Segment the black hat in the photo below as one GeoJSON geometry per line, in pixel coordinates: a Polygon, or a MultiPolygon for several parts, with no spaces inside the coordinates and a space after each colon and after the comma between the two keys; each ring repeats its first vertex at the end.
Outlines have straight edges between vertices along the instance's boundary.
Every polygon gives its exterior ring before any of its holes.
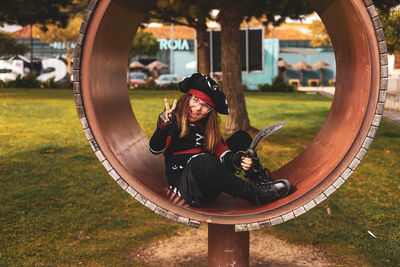
{"type": "Polygon", "coordinates": [[[215,108],[216,111],[222,114],[228,114],[229,112],[228,104],[225,95],[221,89],[213,79],[200,73],[195,73],[190,76],[179,82],[179,90],[185,93],[187,92],[191,93],[195,90],[200,92],[208,96],[212,103],[208,103],[209,101],[204,100],[206,102],[215,108]]]}

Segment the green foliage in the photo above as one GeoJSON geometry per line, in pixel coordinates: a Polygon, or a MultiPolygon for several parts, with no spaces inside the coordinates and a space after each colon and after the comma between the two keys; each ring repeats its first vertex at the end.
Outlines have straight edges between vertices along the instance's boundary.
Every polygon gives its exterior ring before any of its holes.
{"type": "Polygon", "coordinates": [[[267,84],[262,84],[258,85],[258,89],[261,91],[266,92],[271,92],[272,90],[272,86],[270,84],[266,83],[267,84]]]}
{"type": "Polygon", "coordinates": [[[177,83],[172,83],[164,84],[160,85],[155,82],[155,78],[153,77],[151,77],[143,84],[134,85],[133,87],[131,84],[130,89],[137,90],[178,90],[179,88],[179,84],[177,83]]]}
{"type": "Polygon", "coordinates": [[[52,89],[71,89],[73,88],[73,84],[71,80],[64,81],[60,82],[61,81],[56,82],[53,78],[48,79],[48,80],[41,82],[41,88],[52,89]]]}
{"type": "Polygon", "coordinates": [[[144,31],[142,30],[138,30],[136,34],[131,47],[130,56],[133,57],[139,55],[156,56],[159,50],[159,44],[157,40],[158,39],[153,36],[153,33],[144,31]]]}
{"type": "Polygon", "coordinates": [[[36,0],[17,0],[13,1],[0,1],[0,23],[18,24],[23,26],[37,24],[41,24],[45,28],[46,24],[58,23],[62,26],[66,26],[69,15],[65,8],[71,5],[72,0],[60,0],[56,1],[50,0],[41,0],[39,5],[36,0]]]}
{"type": "Polygon", "coordinates": [[[201,28],[207,28],[205,23],[207,19],[211,19],[210,12],[215,6],[215,1],[209,0],[202,0],[204,1],[196,0],[158,0],[153,8],[150,13],[148,19],[188,26],[198,29],[201,28]]]}
{"type": "MultiPolygon", "coordinates": [[[[33,0],[14,0],[12,1],[0,1],[0,24],[6,23],[11,24],[16,24],[24,26],[31,25],[31,31],[34,24],[40,24],[43,30],[47,30],[47,25],[51,24],[62,27],[66,27],[69,19],[71,11],[77,11],[82,9],[82,3],[86,3],[87,0],[81,2],[77,0],[41,0],[40,2],[33,0]]],[[[33,47],[31,47],[31,58],[33,53],[33,47]]]]}
{"type": "Polygon", "coordinates": [[[293,92],[295,91],[295,87],[286,83],[282,84],[274,85],[267,84],[259,85],[258,89],[261,91],[266,92],[293,92]]]}
{"type": "Polygon", "coordinates": [[[3,87],[8,88],[40,88],[41,86],[41,82],[37,80],[37,77],[40,75],[36,72],[29,72],[26,76],[22,77],[20,76],[22,75],[18,75],[15,80],[8,81],[3,83],[3,87]]]}
{"type": "Polygon", "coordinates": [[[29,47],[26,44],[18,43],[16,39],[11,35],[5,32],[1,31],[0,32],[0,56],[11,56],[22,55],[29,51],[29,47]]]}
{"type": "Polygon", "coordinates": [[[171,82],[171,83],[160,85],[158,85],[159,90],[179,90],[179,85],[180,84],[176,83],[171,82]]]}
{"type": "Polygon", "coordinates": [[[400,56],[400,37],[399,39],[400,33],[400,10],[394,10],[396,11],[392,11],[388,14],[381,12],[380,11],[379,15],[384,31],[385,39],[387,46],[387,48],[389,52],[397,55],[400,56]]]}
{"type": "Polygon", "coordinates": [[[72,17],[68,21],[64,28],[54,24],[50,24],[46,25],[46,29],[44,30],[38,27],[33,27],[33,36],[39,36],[41,40],[49,43],[56,42],[62,42],[67,45],[71,46],[71,43],[75,42],[78,36],[83,17],[84,16],[78,13],[72,17]]]}
{"type": "Polygon", "coordinates": [[[236,1],[234,6],[231,6],[229,0],[218,0],[216,4],[221,11],[226,9],[233,10],[242,17],[243,20],[246,16],[248,20],[253,16],[257,18],[264,18],[268,21],[265,23],[271,23],[276,26],[284,22],[286,18],[299,19],[304,15],[312,13],[313,9],[310,5],[306,0],[298,0],[294,1],[286,0],[275,1],[253,0],[244,0],[236,1]]]}
{"type": "Polygon", "coordinates": [[[71,0],[70,6],[69,4],[65,10],[67,12],[73,17],[79,14],[82,18],[84,16],[85,12],[90,0],[71,0]]]}
{"type": "Polygon", "coordinates": [[[296,86],[285,83],[283,76],[278,75],[273,81],[272,85],[268,84],[263,84],[258,86],[258,88],[260,91],[267,92],[294,92],[296,88],[294,87],[296,86]]]}
{"type": "Polygon", "coordinates": [[[373,2],[376,8],[380,10],[384,13],[389,13],[391,9],[399,5],[400,5],[400,0],[374,0],[373,2]]]}
{"type": "Polygon", "coordinates": [[[206,22],[211,19],[210,11],[215,7],[214,1],[210,0],[158,0],[145,20],[159,21],[166,23],[172,23],[186,26],[194,28],[196,32],[198,71],[209,76],[209,57],[207,48],[209,47],[207,37],[207,26],[206,22]]]}
{"type": "Polygon", "coordinates": [[[155,77],[151,77],[147,79],[145,85],[146,87],[150,89],[152,88],[156,88],[157,85],[155,81],[156,79],[155,77]]]}
{"type": "Polygon", "coordinates": [[[42,82],[36,79],[40,75],[36,72],[29,72],[26,76],[22,77],[18,75],[15,80],[12,80],[4,82],[5,81],[0,80],[0,88],[37,88],[60,89],[72,89],[73,86],[72,81],[56,82],[55,83],[54,78],[51,78],[47,80],[42,82]]]}
{"type": "Polygon", "coordinates": [[[332,44],[328,33],[322,21],[313,21],[310,25],[309,27],[311,31],[312,35],[311,45],[314,47],[331,46],[332,44]]]}

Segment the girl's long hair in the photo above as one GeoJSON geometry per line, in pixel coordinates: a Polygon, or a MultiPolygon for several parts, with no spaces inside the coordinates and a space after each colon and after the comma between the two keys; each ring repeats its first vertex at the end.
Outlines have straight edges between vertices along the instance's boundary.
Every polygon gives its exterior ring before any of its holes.
{"type": "MultiPolygon", "coordinates": [[[[214,152],[216,145],[222,140],[222,135],[219,126],[219,119],[218,115],[214,109],[205,116],[202,120],[202,126],[205,134],[204,139],[205,137],[204,149],[210,152],[214,152]]],[[[184,137],[189,133],[190,127],[189,117],[190,107],[189,109],[190,94],[186,93],[186,94],[179,98],[177,103],[176,114],[178,128],[180,129],[180,137],[184,137]]]]}

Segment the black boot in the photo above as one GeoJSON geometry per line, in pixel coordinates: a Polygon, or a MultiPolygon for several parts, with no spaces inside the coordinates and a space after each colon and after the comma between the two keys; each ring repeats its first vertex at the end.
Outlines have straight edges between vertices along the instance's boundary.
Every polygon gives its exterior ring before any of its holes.
{"type": "Polygon", "coordinates": [[[267,183],[256,184],[249,182],[252,186],[253,191],[250,197],[249,196],[249,201],[254,205],[260,205],[275,201],[284,197],[288,195],[291,189],[291,185],[289,181],[285,179],[282,179],[267,183]]]}
{"type": "Polygon", "coordinates": [[[256,185],[264,183],[268,183],[276,181],[271,177],[269,170],[267,168],[263,168],[260,163],[258,156],[256,155],[253,159],[253,164],[250,170],[245,172],[246,174],[245,176],[254,184],[256,185]]]}

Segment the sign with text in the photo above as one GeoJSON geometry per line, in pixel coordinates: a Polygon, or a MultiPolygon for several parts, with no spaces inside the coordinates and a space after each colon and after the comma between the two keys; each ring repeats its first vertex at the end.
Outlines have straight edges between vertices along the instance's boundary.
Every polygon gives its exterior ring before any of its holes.
{"type": "Polygon", "coordinates": [[[181,39],[158,39],[157,41],[159,42],[161,51],[171,50],[178,51],[193,51],[193,40],[181,39]]]}

